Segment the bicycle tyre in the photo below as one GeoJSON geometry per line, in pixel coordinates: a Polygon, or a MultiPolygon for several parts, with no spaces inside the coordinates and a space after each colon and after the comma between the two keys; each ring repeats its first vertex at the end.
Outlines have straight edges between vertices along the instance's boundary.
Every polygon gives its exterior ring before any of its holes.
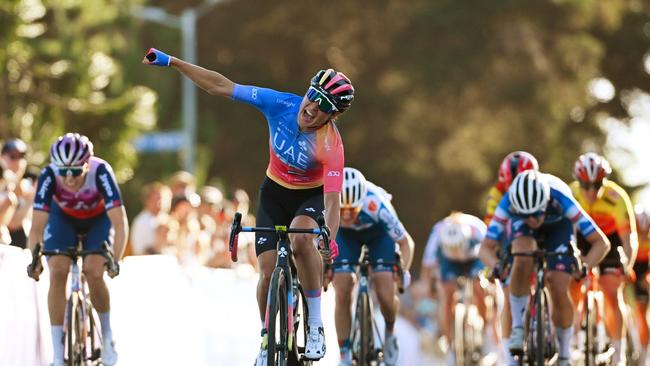
{"type": "Polygon", "coordinates": [[[368,293],[360,293],[357,303],[356,312],[356,318],[355,331],[358,337],[358,349],[357,347],[353,356],[357,361],[357,365],[369,365],[370,360],[369,358],[372,347],[372,326],[368,293]]]}
{"type": "Polygon", "coordinates": [[[280,267],[276,267],[272,275],[269,289],[268,318],[267,341],[267,363],[269,365],[286,366],[288,359],[288,325],[287,327],[288,319],[287,290],[284,269],[280,267]],[[279,313],[280,330],[276,329],[277,317],[279,313]],[[279,339],[275,338],[279,335],[279,339]],[[276,335],[276,330],[279,331],[276,335]]]}
{"type": "Polygon", "coordinates": [[[102,337],[101,330],[98,326],[98,316],[95,310],[90,301],[87,301],[86,304],[87,304],[86,309],[89,320],[90,352],[90,360],[95,361],[101,358],[102,348],[102,337]]]}
{"type": "Polygon", "coordinates": [[[585,358],[585,366],[595,366],[595,357],[598,352],[595,338],[596,334],[596,320],[597,316],[594,295],[591,291],[588,291],[585,306],[585,317],[584,321],[585,333],[585,342],[584,346],[585,358]]]}
{"type": "Polygon", "coordinates": [[[535,294],[536,310],[536,319],[535,340],[536,344],[534,348],[535,350],[535,364],[538,366],[545,366],[545,345],[546,341],[545,337],[546,321],[545,317],[547,309],[546,308],[545,297],[543,293],[544,289],[538,289],[535,294]]]}
{"type": "Polygon", "coordinates": [[[465,346],[465,334],[464,330],[466,318],[466,309],[465,305],[461,303],[457,303],[454,308],[454,328],[453,343],[455,358],[455,364],[458,366],[464,366],[465,364],[466,353],[465,346]]]}
{"type": "Polygon", "coordinates": [[[82,362],[82,347],[80,338],[82,334],[82,331],[80,325],[80,316],[81,314],[78,295],[76,293],[72,293],[69,298],[66,307],[66,315],[67,323],[64,331],[65,335],[65,343],[64,347],[66,350],[67,356],[66,365],[73,366],[79,366],[82,362]]]}

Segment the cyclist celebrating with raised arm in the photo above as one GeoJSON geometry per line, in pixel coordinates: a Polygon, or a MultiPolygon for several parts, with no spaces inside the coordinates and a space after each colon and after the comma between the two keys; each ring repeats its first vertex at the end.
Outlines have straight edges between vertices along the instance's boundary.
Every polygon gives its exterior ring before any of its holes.
{"type": "MultiPolygon", "coordinates": [[[[85,234],[82,250],[100,250],[104,242],[113,247],[114,261],[119,261],[123,254],[128,236],[128,222],[118,186],[111,167],[106,161],[94,156],[92,142],[85,136],[75,133],[68,133],[58,138],[50,147],[51,163],[42,170],[37,184],[32,225],[28,239],[28,245],[30,249],[44,239],[44,250],[64,250],[77,247],[78,235],[85,234]]],[[[103,278],[106,258],[99,254],[88,254],[83,259],[83,272],[88,284],[92,303],[99,315],[103,339],[101,360],[103,365],[114,365],[117,361],[110,324],[110,302],[109,293],[103,278]]],[[[50,281],[48,304],[51,323],[55,366],[63,365],[64,359],[63,328],[66,299],[66,283],[71,259],[64,254],[48,257],[50,281]]],[[[36,268],[31,269],[29,276],[37,280],[42,270],[39,261],[36,268]]]]}
{"type": "Polygon", "coordinates": [[[351,296],[354,286],[354,268],[348,263],[356,263],[359,259],[364,243],[368,248],[372,265],[372,281],[386,325],[385,336],[384,362],[388,366],[396,365],[398,357],[398,347],[397,340],[393,332],[396,316],[399,306],[399,300],[396,295],[393,274],[393,264],[396,260],[395,245],[397,243],[403,256],[404,274],[404,287],[408,286],[410,279],[409,269],[411,264],[414,247],[413,239],[403,226],[390,202],[392,197],[385,190],[366,180],[362,173],[356,169],[347,167],[344,170],[344,178],[341,199],[341,228],[336,239],[340,244],[340,255],[334,263],[334,276],[333,283],[336,295],[335,322],[341,354],[341,365],[352,365],[352,360],[350,340],[351,316],[351,296]]]}
{"type": "MultiPolygon", "coordinates": [[[[297,95],[254,86],[236,84],[221,74],[181,60],[151,48],[142,61],[147,64],[174,67],[198,86],[212,95],[227,97],[255,106],[266,116],[270,134],[270,160],[260,192],[259,206],[257,212],[257,224],[263,226],[287,225],[293,228],[309,229],[318,227],[316,219],[323,213],[332,238],[336,237],[339,225],[339,210],[344,161],[343,144],[334,120],[350,106],[354,97],[354,89],[349,79],[343,74],[332,69],[321,70],[312,78],[306,94],[302,97],[297,95]]],[[[299,279],[305,291],[309,315],[308,320],[308,334],[305,352],[306,358],[318,360],[325,355],[324,329],[322,325],[320,307],[323,268],[321,257],[314,243],[314,236],[309,234],[291,234],[289,237],[295,258],[299,279]]],[[[256,249],[260,271],[257,293],[257,297],[263,330],[263,341],[256,365],[266,365],[267,356],[264,321],[269,283],[276,260],[275,234],[256,233],[256,249]]],[[[330,244],[332,259],[338,255],[336,243],[333,239],[330,244]]]]}
{"type": "MultiPolygon", "coordinates": [[[[548,259],[548,271],[547,276],[551,299],[551,308],[552,320],[556,328],[559,347],[559,366],[570,365],[570,343],[573,332],[573,308],[568,291],[571,275],[575,270],[574,262],[575,244],[574,239],[575,225],[591,244],[591,248],[585,257],[581,259],[589,269],[597,265],[604,257],[609,249],[608,239],[574,199],[568,186],[557,177],[532,170],[528,170],[517,175],[509,189],[507,195],[502,198],[488,227],[488,232],[480,247],[479,256],[482,262],[491,269],[497,267],[499,260],[496,253],[508,223],[512,237],[511,250],[513,254],[532,251],[541,248],[548,252],[566,253],[566,256],[555,256],[548,259]]],[[[522,352],[524,335],[523,316],[531,291],[529,280],[534,270],[533,257],[515,256],[510,274],[510,298],[512,325],[509,348],[513,352],[522,352]]]]}
{"type": "MultiPolygon", "coordinates": [[[[479,273],[485,268],[478,258],[479,246],[486,233],[486,224],[477,217],[460,212],[454,212],[435,224],[429,237],[422,261],[421,277],[429,279],[433,277],[433,270],[437,271],[437,287],[442,300],[439,309],[439,319],[442,332],[448,343],[452,344],[453,313],[458,286],[457,279],[462,275],[472,282],[474,290],[474,301],[481,315],[486,322],[485,292],[480,284],[479,273]]],[[[453,352],[448,352],[449,364],[453,364],[453,352]]],[[[463,335],[453,335],[460,337],[463,335]]]]}
{"type": "MultiPolygon", "coordinates": [[[[600,273],[598,284],[604,295],[604,319],[606,329],[615,351],[612,359],[613,365],[618,365],[622,359],[621,341],[624,326],[623,317],[619,302],[622,297],[625,273],[630,273],[634,265],[638,248],[638,242],[633,207],[626,191],[607,177],[611,174],[611,168],[609,162],[603,157],[595,153],[587,153],[580,156],[575,162],[573,175],[576,180],[570,186],[575,198],[608,238],[612,247],[599,266],[600,273]],[[622,247],[626,258],[621,258],[618,247],[622,247]]],[[[581,283],[574,283],[572,292],[577,308],[583,297],[580,290],[581,283]]],[[[577,237],[578,246],[584,255],[589,249],[589,244],[582,234],[577,237]]]]}

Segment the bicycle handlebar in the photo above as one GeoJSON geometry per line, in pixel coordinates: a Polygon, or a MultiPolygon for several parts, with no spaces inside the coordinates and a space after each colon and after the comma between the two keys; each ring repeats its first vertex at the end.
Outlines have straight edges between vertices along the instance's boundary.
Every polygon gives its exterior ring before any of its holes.
{"type": "Polygon", "coordinates": [[[87,250],[82,250],[80,251],[76,248],[45,250],[41,250],[42,246],[39,242],[32,251],[32,262],[27,270],[34,269],[38,261],[42,255],[48,256],[59,255],[64,255],[74,260],[78,257],[93,254],[98,254],[103,256],[106,260],[105,266],[109,277],[114,278],[119,274],[119,264],[115,262],[113,254],[109,247],[107,242],[103,242],[101,249],[87,250]]]}
{"type": "Polygon", "coordinates": [[[276,233],[280,232],[289,233],[302,233],[320,235],[323,239],[325,247],[324,252],[325,257],[329,258],[330,254],[329,237],[329,229],[326,225],[323,217],[319,216],[317,220],[319,227],[317,228],[306,229],[298,228],[287,228],[283,226],[279,226],[274,228],[268,227],[241,227],[241,220],[242,216],[240,212],[235,213],[229,239],[229,250],[231,254],[231,260],[236,263],[238,259],[237,253],[238,245],[238,236],[240,232],[259,232],[276,233]]]}

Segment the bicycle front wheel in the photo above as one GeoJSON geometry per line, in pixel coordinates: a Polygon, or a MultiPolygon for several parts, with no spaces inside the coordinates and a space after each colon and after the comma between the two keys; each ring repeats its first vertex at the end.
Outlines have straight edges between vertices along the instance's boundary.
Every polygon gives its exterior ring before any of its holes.
{"type": "Polygon", "coordinates": [[[453,345],[455,357],[455,364],[458,366],[465,366],[465,361],[466,354],[465,341],[466,336],[465,334],[466,306],[462,303],[458,303],[454,308],[454,326],[453,345]]]}
{"type": "Polygon", "coordinates": [[[584,346],[585,360],[585,366],[596,366],[595,357],[598,352],[597,350],[596,337],[596,316],[597,318],[596,307],[593,291],[588,291],[587,293],[584,314],[584,322],[585,342],[584,346]]]}
{"type": "Polygon", "coordinates": [[[534,349],[536,353],[535,356],[535,364],[538,366],[544,366],[545,364],[546,323],[546,298],[544,295],[543,289],[538,289],[535,295],[536,299],[536,312],[535,344],[536,342],[534,349]]]}
{"type": "Polygon", "coordinates": [[[274,271],[271,278],[269,290],[269,302],[267,306],[268,327],[267,332],[267,347],[268,353],[267,364],[270,365],[286,366],[288,358],[288,305],[286,279],[286,274],[283,268],[277,267],[274,271]]]}
{"type": "Polygon", "coordinates": [[[83,314],[81,306],[81,301],[76,293],[72,293],[68,301],[66,309],[66,319],[67,321],[64,333],[65,333],[65,346],[67,357],[66,365],[71,366],[81,366],[85,361],[85,353],[83,325],[83,314]]]}
{"type": "Polygon", "coordinates": [[[355,321],[353,325],[353,335],[352,339],[353,347],[353,357],[356,361],[356,365],[370,365],[370,352],[373,348],[372,329],[372,321],[370,311],[370,305],[368,293],[362,292],[358,297],[356,306],[355,321]]]}

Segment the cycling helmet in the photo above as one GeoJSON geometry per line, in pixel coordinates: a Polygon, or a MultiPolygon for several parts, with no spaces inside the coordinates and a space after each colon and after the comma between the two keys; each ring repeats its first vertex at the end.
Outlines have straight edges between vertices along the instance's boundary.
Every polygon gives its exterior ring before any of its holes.
{"type": "Polygon", "coordinates": [[[354,88],[348,77],[342,73],[330,68],[330,69],[318,71],[311,80],[310,86],[313,87],[328,97],[334,104],[338,111],[343,112],[349,108],[354,98],[354,88]]]}
{"type": "Polygon", "coordinates": [[[539,166],[535,157],[530,153],[523,151],[515,151],[507,155],[503,160],[499,168],[498,177],[499,182],[505,186],[504,190],[508,188],[515,177],[520,173],[527,170],[539,170],[539,166]]]}
{"type": "Polygon", "coordinates": [[[93,154],[93,144],[86,136],[75,133],[66,133],[65,135],[61,136],[51,145],[50,152],[50,156],[52,163],[58,166],[80,166],[87,162],[93,154]]]}
{"type": "Polygon", "coordinates": [[[516,176],[511,185],[508,191],[509,199],[512,208],[516,214],[529,215],[545,211],[550,197],[550,187],[546,178],[540,172],[533,170],[527,170],[516,176]]]}
{"type": "Polygon", "coordinates": [[[586,184],[599,184],[612,173],[611,167],[608,161],[603,157],[595,153],[590,152],[579,156],[574,165],[573,177],[581,183],[586,184]]]}
{"type": "Polygon", "coordinates": [[[446,258],[453,260],[460,261],[467,259],[469,247],[470,245],[471,229],[468,225],[464,225],[460,222],[454,220],[446,219],[443,222],[443,226],[440,232],[439,237],[442,252],[446,258]]]}
{"type": "Polygon", "coordinates": [[[345,167],[344,170],[344,177],[341,196],[341,207],[348,207],[357,208],[362,206],[367,193],[366,180],[362,173],[358,170],[353,168],[345,167]]]}

